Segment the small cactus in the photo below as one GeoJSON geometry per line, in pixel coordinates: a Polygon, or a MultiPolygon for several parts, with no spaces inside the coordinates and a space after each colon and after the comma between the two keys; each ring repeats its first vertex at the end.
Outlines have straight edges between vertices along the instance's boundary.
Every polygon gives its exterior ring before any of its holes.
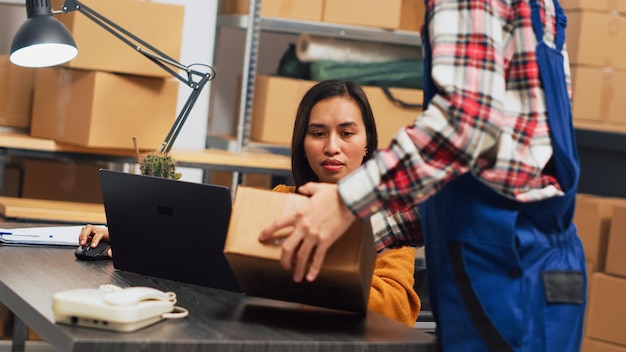
{"type": "Polygon", "coordinates": [[[176,172],[176,162],[168,153],[158,152],[151,152],[144,156],[140,163],[140,169],[142,174],[145,175],[174,179],[180,179],[181,174],[176,172]]]}

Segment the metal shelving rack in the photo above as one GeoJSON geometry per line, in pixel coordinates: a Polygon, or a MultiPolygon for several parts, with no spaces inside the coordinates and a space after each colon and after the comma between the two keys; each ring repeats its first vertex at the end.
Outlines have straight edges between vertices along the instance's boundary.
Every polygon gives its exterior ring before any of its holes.
{"type": "Polygon", "coordinates": [[[250,142],[249,135],[251,121],[252,103],[254,91],[254,80],[258,59],[258,53],[260,32],[269,32],[287,34],[294,34],[307,33],[313,35],[355,40],[414,46],[421,46],[421,39],[418,32],[395,30],[321,22],[316,21],[296,20],[283,18],[261,17],[260,12],[262,0],[251,0],[248,15],[218,15],[217,27],[246,30],[246,38],[242,79],[242,88],[239,99],[239,112],[237,124],[237,133],[235,150],[245,150],[249,147],[259,148],[283,154],[288,154],[287,148],[250,142]]]}
{"type": "MultiPolygon", "coordinates": [[[[307,33],[315,35],[347,39],[377,42],[383,42],[393,44],[417,46],[421,46],[421,40],[419,34],[415,32],[396,30],[386,30],[382,29],[312,21],[298,20],[268,17],[262,17],[259,22],[260,30],[269,32],[298,34],[299,33],[307,33]]],[[[222,15],[218,17],[218,26],[242,29],[246,29],[249,22],[248,15],[222,15]]]]}

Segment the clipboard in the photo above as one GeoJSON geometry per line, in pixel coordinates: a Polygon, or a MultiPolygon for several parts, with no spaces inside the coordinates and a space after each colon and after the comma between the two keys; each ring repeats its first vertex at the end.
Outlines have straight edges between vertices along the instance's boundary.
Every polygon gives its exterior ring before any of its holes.
{"type": "Polygon", "coordinates": [[[71,226],[32,227],[12,228],[0,228],[0,244],[15,245],[40,245],[63,246],[70,246],[74,247],[78,246],[78,237],[83,226],[77,225],[71,226]]]}

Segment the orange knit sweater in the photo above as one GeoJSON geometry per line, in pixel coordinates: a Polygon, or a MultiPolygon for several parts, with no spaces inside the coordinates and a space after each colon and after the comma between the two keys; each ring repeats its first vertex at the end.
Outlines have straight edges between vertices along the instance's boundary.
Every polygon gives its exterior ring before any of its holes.
{"type": "MultiPolygon", "coordinates": [[[[411,247],[402,247],[396,248],[388,249],[378,254],[375,265],[370,292],[368,306],[369,310],[379,313],[390,318],[404,323],[413,327],[419,313],[421,307],[421,303],[420,299],[413,288],[414,280],[414,263],[416,250],[411,247]]],[[[279,185],[274,188],[274,191],[289,193],[296,191],[294,186],[279,185]]]]}

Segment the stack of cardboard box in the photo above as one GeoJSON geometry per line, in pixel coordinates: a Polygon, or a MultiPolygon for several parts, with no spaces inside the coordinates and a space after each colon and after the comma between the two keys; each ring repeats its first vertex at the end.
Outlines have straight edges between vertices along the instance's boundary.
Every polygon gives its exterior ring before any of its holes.
{"type": "MultiPolygon", "coordinates": [[[[68,28],[80,52],[75,59],[59,67],[32,69],[21,68],[8,62],[8,55],[0,58],[0,125],[23,128],[33,136],[85,147],[107,149],[133,149],[133,136],[137,137],[138,148],[145,150],[154,150],[160,146],[176,117],[179,81],[154,63],[79,12],[73,12],[54,16],[68,28]]],[[[100,163],[80,163],[64,160],[54,161],[12,160],[8,163],[21,171],[21,184],[9,186],[8,190],[19,189],[10,193],[30,198],[101,203],[97,170],[107,166],[100,163]]],[[[174,59],[179,60],[181,48],[184,10],[183,6],[139,0],[83,0],[84,4],[174,59]]],[[[65,0],[52,0],[52,9],[60,9],[65,0]]]]}
{"type": "Polygon", "coordinates": [[[626,258],[623,254],[626,250],[626,199],[603,197],[588,195],[578,195],[576,211],[574,220],[583,243],[587,262],[588,280],[588,302],[586,314],[582,352],[626,352],[626,337],[623,333],[623,327],[626,323],[626,301],[622,298],[626,297],[626,258]]]}
{"type": "MultiPolygon", "coordinates": [[[[167,72],[77,11],[56,16],[69,30],[76,42],[79,52],[77,57],[63,66],[37,70],[31,127],[31,135],[89,147],[133,149],[132,137],[136,136],[139,149],[156,149],[165,137],[176,116],[177,95],[179,82],[167,72]]],[[[111,0],[105,1],[85,0],[83,3],[128,31],[177,60],[180,56],[184,7],[138,0],[111,0]]],[[[52,0],[52,7],[56,9],[63,5],[64,0],[52,0]]]]}
{"type": "Polygon", "coordinates": [[[8,55],[0,55],[0,126],[14,127],[24,129],[30,127],[31,110],[35,72],[34,70],[17,66],[11,63],[8,55]]]}
{"type": "MultiPolygon", "coordinates": [[[[274,17],[352,25],[411,31],[419,31],[423,22],[424,10],[424,0],[314,0],[304,1],[282,0],[263,0],[260,15],[266,17],[274,17]]],[[[225,14],[244,14],[248,12],[249,6],[249,0],[227,0],[221,4],[221,12],[225,14]]]]}
{"type": "Polygon", "coordinates": [[[574,123],[584,127],[600,128],[605,130],[626,131],[626,101],[620,95],[626,88],[626,16],[626,1],[616,0],[562,0],[561,3],[568,17],[567,36],[566,42],[572,69],[572,81],[573,97],[572,104],[574,123]]]}
{"type": "Polygon", "coordinates": [[[323,10],[322,21],[325,22],[376,27],[399,30],[415,31],[419,31],[423,22],[424,10],[424,1],[418,0],[325,0],[323,10]]]}
{"type": "MultiPolygon", "coordinates": [[[[322,12],[324,0],[311,0],[303,1],[281,0],[264,0],[262,4],[260,15],[264,17],[273,17],[288,18],[298,20],[320,21],[322,17],[322,12]]],[[[220,2],[219,12],[223,14],[228,14],[241,15],[247,13],[250,5],[248,0],[228,0],[220,2]]]]}

